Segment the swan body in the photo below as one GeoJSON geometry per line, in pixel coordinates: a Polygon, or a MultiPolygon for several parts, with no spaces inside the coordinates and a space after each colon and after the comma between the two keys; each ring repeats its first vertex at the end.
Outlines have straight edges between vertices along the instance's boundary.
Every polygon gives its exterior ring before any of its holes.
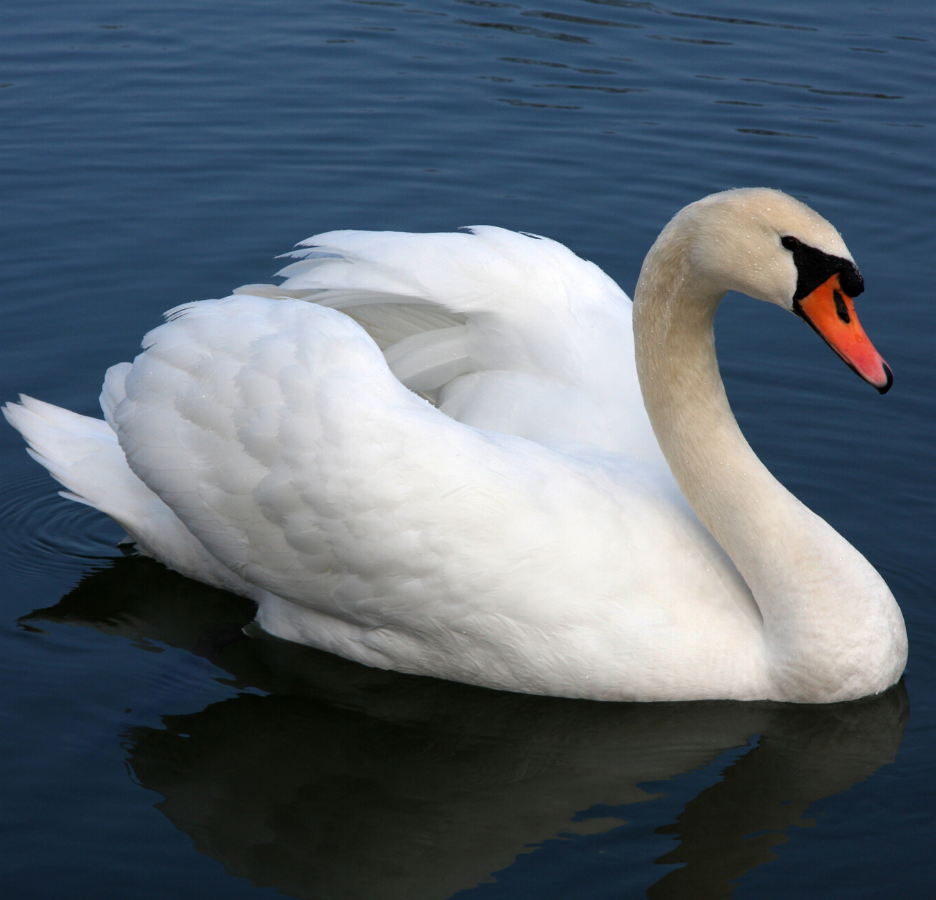
{"type": "Polygon", "coordinates": [[[105,420],[83,417],[27,397],[4,412],[70,497],[110,514],[145,553],[186,575],[254,598],[263,630],[370,665],[516,691],[611,700],[765,699],[829,703],[880,692],[898,681],[907,659],[906,631],[898,606],[883,580],[858,551],[780,485],[753,454],[729,409],[715,358],[711,324],[723,293],[735,289],[801,314],[866,379],[886,391],[891,374],[858,326],[850,300],[862,283],[839,233],[809,208],[779,192],[755,189],[720,193],[685,208],[663,231],[644,263],[633,306],[613,280],[554,241],[488,227],[450,234],[331,232],[303,242],[280,285],[251,285],[224,299],[185,304],[145,337],[143,354],[108,371],[101,399],[105,420]]]}

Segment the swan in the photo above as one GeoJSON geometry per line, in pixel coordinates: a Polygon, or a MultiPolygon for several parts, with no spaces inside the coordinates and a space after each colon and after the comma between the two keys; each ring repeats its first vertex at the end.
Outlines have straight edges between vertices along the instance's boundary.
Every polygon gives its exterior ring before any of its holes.
{"type": "Polygon", "coordinates": [[[898,681],[906,664],[907,638],[901,611],[883,579],[858,551],[782,486],[752,452],[730,410],[714,353],[713,321],[720,299],[731,289],[792,311],[810,324],[858,375],[885,393],[893,376],[857,321],[853,301],[864,283],[838,231],[808,206],[774,189],[736,189],[685,206],[666,226],[643,262],[633,304],[603,271],[550,239],[486,226],[443,235],[330,231],[296,245],[280,285],[248,285],[226,298],[179,305],[145,338],[141,355],[108,369],[101,397],[104,420],[91,419],[25,396],[3,410],[68,496],[113,516],[140,550],[182,574],[254,599],[262,631],[374,666],[514,691],[606,700],[656,701],[724,699],[830,703],[882,692],[898,681]]]}

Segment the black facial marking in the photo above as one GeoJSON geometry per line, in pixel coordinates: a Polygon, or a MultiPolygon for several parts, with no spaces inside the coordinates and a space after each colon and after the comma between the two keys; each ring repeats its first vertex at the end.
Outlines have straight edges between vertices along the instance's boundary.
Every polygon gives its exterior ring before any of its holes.
{"type": "Polygon", "coordinates": [[[850,324],[850,316],[841,292],[837,290],[833,290],[833,295],[837,314],[840,320],[845,324],[850,324]]]}
{"type": "MultiPolygon", "coordinates": [[[[783,236],[780,244],[792,253],[798,276],[796,291],[793,298],[795,303],[805,297],[835,274],[839,273],[839,282],[844,293],[853,298],[862,293],[864,289],[863,278],[855,265],[851,261],[831,255],[805,244],[792,236],[783,236]]],[[[837,310],[841,309],[837,302],[837,310]]]]}

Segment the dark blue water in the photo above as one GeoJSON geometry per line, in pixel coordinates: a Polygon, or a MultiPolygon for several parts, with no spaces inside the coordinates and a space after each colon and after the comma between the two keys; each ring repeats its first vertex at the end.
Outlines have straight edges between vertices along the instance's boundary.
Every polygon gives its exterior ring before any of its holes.
{"type": "Polygon", "coordinates": [[[253,615],[250,603],[197,585],[117,550],[118,529],[96,513],[60,499],[11,429],[0,430],[2,769],[0,892],[8,898],[339,898],[343,900],[518,900],[522,898],[831,898],[927,896],[934,878],[936,698],[936,489],[936,305],[932,300],[936,234],[936,11],[918,0],[892,2],[543,0],[539,3],[444,0],[401,2],[6,0],[0,20],[0,281],[3,307],[2,400],[21,391],[93,415],[105,367],[133,356],[141,335],[171,306],[270,279],[274,256],[314,232],[346,227],[429,231],[485,222],[550,235],[600,264],[630,292],[651,240],[677,208],[709,192],[735,186],[776,186],[804,199],[839,226],[867,281],[859,314],[897,377],[892,393],[879,398],[790,315],[733,297],[720,311],[716,337],[731,401],[752,444],[781,479],[866,554],[890,582],[908,621],[911,657],[903,686],[874,701],[818,710],[741,704],[608,705],[519,697],[369,670],[288,644],[230,638],[253,615]]]}

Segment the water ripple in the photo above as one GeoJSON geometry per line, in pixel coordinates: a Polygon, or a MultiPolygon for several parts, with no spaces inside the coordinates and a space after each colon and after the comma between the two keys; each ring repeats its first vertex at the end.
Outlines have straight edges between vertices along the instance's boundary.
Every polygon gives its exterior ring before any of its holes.
{"type": "Polygon", "coordinates": [[[54,491],[49,476],[41,471],[20,479],[0,483],[0,563],[6,571],[29,575],[47,574],[51,571],[70,571],[90,561],[119,555],[115,545],[121,536],[120,528],[102,514],[82,504],[65,500],[54,491]]]}

